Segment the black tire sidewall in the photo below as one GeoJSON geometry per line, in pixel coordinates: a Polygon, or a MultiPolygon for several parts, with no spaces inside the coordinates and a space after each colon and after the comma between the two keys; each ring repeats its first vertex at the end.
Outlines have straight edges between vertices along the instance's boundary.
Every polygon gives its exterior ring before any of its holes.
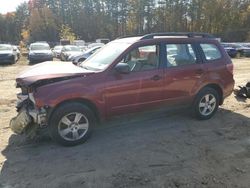
{"type": "Polygon", "coordinates": [[[49,131],[50,135],[54,141],[55,140],[58,143],[64,146],[72,146],[80,144],[85,142],[89,137],[91,133],[95,123],[95,118],[93,113],[87,106],[80,103],[74,102],[70,102],[72,103],[67,103],[60,106],[52,113],[49,122],[49,131]],[[63,139],[60,135],[58,131],[58,125],[60,121],[64,116],[74,112],[79,112],[85,115],[86,118],[88,119],[89,125],[88,131],[86,133],[81,139],[74,141],[70,141],[63,139]]]}
{"type": "Polygon", "coordinates": [[[218,92],[215,89],[207,87],[205,88],[204,88],[197,94],[193,104],[193,112],[196,118],[200,120],[205,120],[209,119],[214,116],[214,115],[217,111],[219,106],[219,96],[218,92]],[[210,114],[206,116],[205,116],[201,114],[199,108],[199,104],[202,98],[206,95],[208,94],[212,94],[216,99],[216,105],[214,111],[210,114]]]}

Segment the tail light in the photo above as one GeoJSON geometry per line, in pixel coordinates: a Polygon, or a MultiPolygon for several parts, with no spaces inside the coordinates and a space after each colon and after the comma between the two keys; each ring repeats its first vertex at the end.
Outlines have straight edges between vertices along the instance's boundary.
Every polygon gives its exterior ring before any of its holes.
{"type": "Polygon", "coordinates": [[[233,74],[233,71],[234,67],[233,63],[230,63],[226,65],[227,70],[232,74],[233,74]]]}

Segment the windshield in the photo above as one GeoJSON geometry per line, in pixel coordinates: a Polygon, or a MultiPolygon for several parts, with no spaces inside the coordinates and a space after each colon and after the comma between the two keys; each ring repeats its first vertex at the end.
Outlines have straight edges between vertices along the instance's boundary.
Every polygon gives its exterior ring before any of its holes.
{"type": "Polygon", "coordinates": [[[64,47],[65,51],[81,51],[80,48],[79,48],[76,46],[66,46],[64,47]]]}
{"type": "Polygon", "coordinates": [[[30,50],[50,50],[50,47],[48,45],[40,44],[34,44],[36,45],[31,45],[30,50]]]}
{"type": "Polygon", "coordinates": [[[81,66],[87,69],[99,70],[103,70],[107,68],[110,64],[112,64],[115,59],[131,45],[132,44],[126,43],[110,42],[112,43],[110,43],[106,45],[87,59],[87,60],[82,63],[81,66]]]}
{"type": "Polygon", "coordinates": [[[12,47],[8,45],[0,45],[0,51],[8,50],[12,50],[12,47]]]}

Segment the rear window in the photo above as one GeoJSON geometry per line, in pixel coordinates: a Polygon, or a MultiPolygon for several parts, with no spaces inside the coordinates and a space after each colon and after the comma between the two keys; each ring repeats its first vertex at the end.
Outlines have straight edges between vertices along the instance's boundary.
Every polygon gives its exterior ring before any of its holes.
{"type": "Polygon", "coordinates": [[[212,44],[200,44],[201,47],[204,53],[206,60],[210,61],[220,59],[222,56],[219,50],[216,45],[212,44]]]}

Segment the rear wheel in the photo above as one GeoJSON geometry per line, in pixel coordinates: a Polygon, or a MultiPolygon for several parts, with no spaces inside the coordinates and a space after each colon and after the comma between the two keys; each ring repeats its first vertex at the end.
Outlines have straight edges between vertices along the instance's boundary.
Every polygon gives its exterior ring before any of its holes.
{"type": "Polygon", "coordinates": [[[90,135],[90,134],[95,123],[95,118],[93,112],[86,106],[80,103],[72,102],[74,103],[68,103],[61,106],[56,109],[52,116],[50,120],[49,127],[50,134],[52,138],[53,139],[60,144],[66,146],[72,146],[80,144],[86,141],[90,135]]]}
{"type": "Polygon", "coordinates": [[[217,91],[212,88],[204,88],[198,93],[195,99],[193,106],[194,115],[199,119],[202,120],[210,119],[216,112],[218,108],[219,104],[219,95],[217,91]]]}

